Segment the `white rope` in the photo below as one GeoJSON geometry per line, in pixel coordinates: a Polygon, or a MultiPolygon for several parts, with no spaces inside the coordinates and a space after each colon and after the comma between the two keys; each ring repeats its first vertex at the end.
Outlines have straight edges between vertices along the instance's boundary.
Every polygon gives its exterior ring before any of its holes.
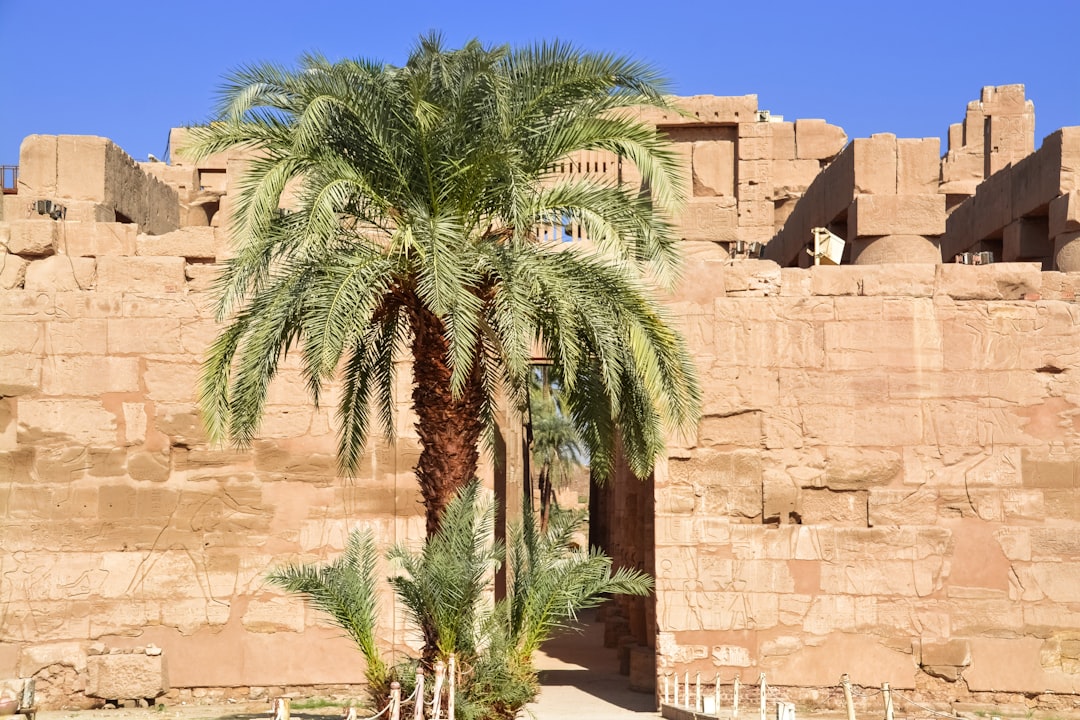
{"type": "Polygon", "coordinates": [[[954,720],[966,720],[959,716],[934,710],[911,699],[894,689],[891,692],[894,697],[898,697],[919,708],[936,716],[947,718],[954,720]]]}
{"type": "Polygon", "coordinates": [[[374,715],[361,719],[364,720],[375,720],[385,714],[389,710],[393,703],[391,699],[384,708],[374,715]]]}
{"type": "Polygon", "coordinates": [[[417,693],[418,687],[414,687],[412,694],[406,698],[402,699],[402,703],[410,702],[411,701],[415,698],[417,693]]]}

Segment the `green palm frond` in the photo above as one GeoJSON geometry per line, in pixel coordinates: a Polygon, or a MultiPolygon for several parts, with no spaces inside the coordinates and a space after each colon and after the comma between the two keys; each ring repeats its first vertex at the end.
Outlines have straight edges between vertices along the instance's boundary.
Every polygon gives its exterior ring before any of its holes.
{"type": "Polygon", "coordinates": [[[326,565],[292,564],[272,571],[268,576],[269,582],[288,591],[303,595],[312,607],[328,615],[333,624],[345,631],[361,651],[367,663],[366,676],[370,686],[380,686],[386,680],[388,669],[381,656],[377,643],[376,631],[378,619],[377,584],[375,573],[378,556],[372,534],[366,531],[354,531],[349,537],[344,551],[338,559],[326,565]]]}
{"type": "MultiPolygon", "coordinates": [[[[269,385],[285,352],[299,352],[311,397],[318,404],[322,387],[339,379],[347,391],[338,409],[340,468],[355,471],[374,427],[393,428],[393,353],[407,351],[445,369],[447,414],[418,415],[418,425],[451,421],[469,444],[492,429],[501,393],[518,411],[525,403],[532,350],[539,342],[566,380],[567,410],[599,468],[609,470],[618,432],[626,440],[629,465],[637,475],[647,475],[670,430],[691,427],[697,419],[700,390],[687,352],[650,290],[652,282],[670,285],[678,275],[679,252],[671,223],[685,196],[679,158],[666,138],[637,117],[638,106],[670,108],[663,79],[645,63],[615,55],[584,52],[560,41],[521,47],[486,47],[475,41],[450,50],[436,34],[421,38],[402,67],[363,59],[333,62],[315,54],[302,57],[296,69],[257,63],[232,72],[221,89],[218,120],[193,130],[186,154],[196,158],[233,150],[248,152],[246,173],[229,181],[235,256],[226,263],[216,285],[218,318],[226,326],[204,362],[199,401],[211,436],[248,442],[256,436],[269,385]],[[599,177],[559,178],[550,169],[560,161],[584,151],[606,152],[636,167],[642,187],[599,177]],[[581,226],[597,246],[594,252],[540,243],[537,227],[581,226]],[[287,199],[293,212],[278,212],[287,199]]],[[[416,474],[429,499],[438,487],[443,501],[476,474],[474,460],[443,467],[453,478],[432,478],[433,458],[448,456],[433,433],[420,431],[425,442],[416,474]]]]}

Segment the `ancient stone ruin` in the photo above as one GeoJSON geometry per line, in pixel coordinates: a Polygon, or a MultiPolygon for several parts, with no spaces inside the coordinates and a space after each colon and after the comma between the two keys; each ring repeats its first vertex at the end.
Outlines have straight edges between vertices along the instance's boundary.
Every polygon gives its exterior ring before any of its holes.
{"type": "MultiPolygon", "coordinates": [[[[785,122],[758,107],[756,96],[685,98],[686,115],[651,113],[648,117],[682,152],[692,196],[678,224],[688,259],[681,286],[668,301],[693,349],[706,391],[704,416],[695,437],[674,438],[652,477],[639,482],[624,472],[592,497],[594,535],[618,561],[656,574],[656,598],[622,601],[605,610],[608,643],[620,646],[632,685],[650,693],[675,673],[753,679],[760,672],[808,704],[830,704],[841,673],[864,686],[888,683],[916,698],[1080,705],[1080,196],[1080,127],[1059,129],[1035,148],[1033,108],[1020,85],[985,89],[950,132],[944,156],[936,139],[854,138],[820,119],[785,122]],[[840,265],[813,264],[813,228],[824,228],[847,243],[840,265]]],[[[208,295],[218,262],[231,254],[226,219],[246,157],[226,153],[196,165],[177,154],[185,132],[176,130],[172,163],[136,163],[106,138],[31,135],[22,144],[17,186],[4,190],[0,239],[0,678],[35,678],[41,707],[95,705],[107,700],[262,698],[299,688],[327,692],[362,682],[358,653],[297,600],[269,590],[262,578],[278,562],[332,557],[355,525],[368,525],[386,542],[421,538],[424,524],[411,468],[419,452],[408,409],[410,369],[401,366],[397,440],[373,442],[365,472],[352,479],[334,476],[332,412],[312,410],[293,358],[273,388],[259,440],[243,451],[209,445],[197,416],[195,383],[202,355],[217,331],[208,295]]],[[[505,499],[522,492],[521,428],[503,422],[505,456],[485,469],[486,484],[505,499]]],[[[634,183],[634,168],[598,153],[569,159],[562,173],[610,173],[634,183]]],[[[399,616],[388,614],[384,637],[404,650],[411,640],[399,616]]]]}

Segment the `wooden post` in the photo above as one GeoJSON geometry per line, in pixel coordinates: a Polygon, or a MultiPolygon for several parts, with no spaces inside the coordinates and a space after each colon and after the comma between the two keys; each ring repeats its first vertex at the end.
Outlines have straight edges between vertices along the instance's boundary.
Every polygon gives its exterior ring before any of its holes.
{"type": "Polygon", "coordinates": [[[413,719],[416,720],[424,720],[424,701],[425,696],[424,687],[425,679],[422,671],[418,670],[416,674],[416,684],[413,719]]]}
{"type": "Polygon", "coordinates": [[[695,697],[694,708],[695,712],[700,712],[703,710],[703,706],[701,688],[701,673],[697,671],[695,679],[695,697]]]}
{"type": "Polygon", "coordinates": [[[882,691],[885,709],[885,720],[893,720],[894,713],[893,710],[893,705],[890,686],[888,682],[882,682],[882,691]]]}
{"type": "Polygon", "coordinates": [[[850,679],[848,674],[844,673],[841,677],[841,682],[843,689],[847,711],[848,720],[855,720],[855,709],[854,711],[850,679]]]}
{"type": "Polygon", "coordinates": [[[433,687],[433,699],[432,716],[433,720],[440,720],[441,702],[442,689],[445,679],[445,675],[446,667],[444,661],[438,660],[435,666],[435,677],[433,687]]]}
{"type": "Polygon", "coordinates": [[[401,696],[400,683],[394,680],[391,684],[390,713],[390,720],[400,720],[400,712],[401,696]]]}
{"type": "Polygon", "coordinates": [[[343,720],[357,720],[357,715],[355,706],[349,706],[346,710],[343,720]]]}
{"type": "Polygon", "coordinates": [[[452,654],[449,659],[448,676],[448,680],[447,684],[448,688],[447,717],[450,720],[455,720],[455,708],[456,668],[456,656],[452,654]]]}
{"type": "Polygon", "coordinates": [[[663,677],[663,703],[670,706],[670,674],[665,673],[663,677]]]}
{"type": "Polygon", "coordinates": [[[738,720],[739,710],[740,676],[736,675],[733,682],[733,699],[732,720],[738,720]]]}
{"type": "Polygon", "coordinates": [[[673,707],[679,707],[680,687],[680,680],[676,672],[674,679],[674,688],[673,707]]]}
{"type": "Polygon", "coordinates": [[[721,695],[720,692],[720,676],[718,672],[715,676],[714,685],[714,713],[718,718],[720,714],[721,695]]]}
{"type": "Polygon", "coordinates": [[[286,697],[277,697],[272,702],[272,706],[273,720],[290,720],[290,699],[286,697]]]}
{"type": "Polygon", "coordinates": [[[765,673],[761,673],[759,677],[760,696],[759,699],[759,720],[767,720],[766,713],[766,702],[767,686],[765,673]]]}
{"type": "Polygon", "coordinates": [[[689,676],[689,671],[687,670],[684,674],[684,706],[689,708],[691,701],[690,695],[689,676]]]}

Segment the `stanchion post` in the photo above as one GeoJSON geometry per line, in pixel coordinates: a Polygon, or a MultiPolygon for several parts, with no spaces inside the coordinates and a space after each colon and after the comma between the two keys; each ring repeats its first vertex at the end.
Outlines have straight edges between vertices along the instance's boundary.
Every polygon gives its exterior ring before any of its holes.
{"type": "Polygon", "coordinates": [[[413,716],[414,720],[424,720],[424,702],[425,694],[424,690],[425,680],[423,672],[419,669],[416,674],[416,687],[414,695],[415,699],[413,716]]]}
{"type": "Polygon", "coordinates": [[[761,673],[759,677],[760,694],[759,701],[759,720],[767,720],[766,713],[766,708],[767,686],[765,673],[761,673]]]}
{"type": "Polygon", "coordinates": [[[391,684],[390,715],[390,720],[400,720],[401,691],[399,682],[393,681],[391,684]]]}
{"type": "Polygon", "coordinates": [[[739,710],[740,680],[740,676],[736,675],[733,682],[733,699],[732,720],[738,720],[739,710]]]}
{"type": "Polygon", "coordinates": [[[845,700],[848,720],[855,720],[855,712],[853,702],[850,679],[848,674],[844,673],[841,677],[841,682],[843,689],[845,700]]]}
{"type": "Polygon", "coordinates": [[[680,707],[680,679],[676,673],[674,677],[674,686],[673,707],[680,707]]]}
{"type": "Polygon", "coordinates": [[[448,676],[447,686],[448,690],[447,715],[449,720],[455,720],[455,700],[456,678],[456,656],[452,654],[449,659],[448,676]]]}
{"type": "Polygon", "coordinates": [[[703,711],[703,706],[701,688],[701,676],[700,672],[697,672],[695,678],[695,695],[694,708],[695,712],[699,712],[703,711]]]}
{"type": "Polygon", "coordinates": [[[441,702],[442,690],[445,679],[445,675],[446,667],[444,661],[438,660],[435,666],[435,677],[433,687],[433,699],[432,716],[433,720],[440,720],[441,714],[441,702]]]}
{"type": "Polygon", "coordinates": [[[663,677],[663,703],[670,706],[670,674],[665,673],[663,677]]]}
{"type": "Polygon", "coordinates": [[[721,688],[719,672],[715,675],[714,686],[714,713],[718,718],[720,714],[721,695],[720,688],[721,688]]]}
{"type": "Polygon", "coordinates": [[[894,712],[890,686],[888,682],[883,682],[881,687],[883,696],[885,711],[885,720],[893,720],[894,712]]]}
{"type": "Polygon", "coordinates": [[[689,678],[689,672],[688,670],[684,672],[684,684],[683,688],[684,692],[684,701],[685,707],[689,708],[691,703],[690,691],[689,678]]]}

